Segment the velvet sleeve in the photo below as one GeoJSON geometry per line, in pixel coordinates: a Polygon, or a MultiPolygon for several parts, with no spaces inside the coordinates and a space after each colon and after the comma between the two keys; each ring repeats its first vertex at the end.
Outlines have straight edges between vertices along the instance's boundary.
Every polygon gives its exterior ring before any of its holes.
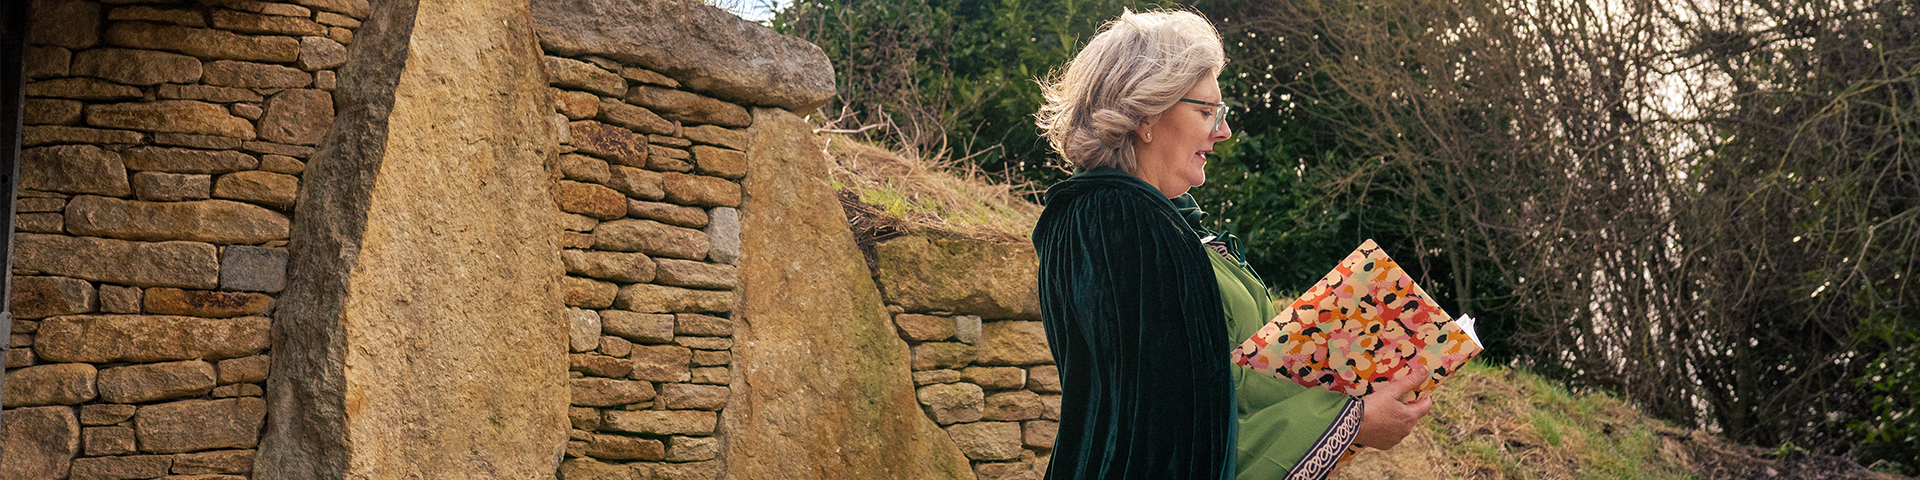
{"type": "Polygon", "coordinates": [[[1049,479],[1219,479],[1233,477],[1235,427],[1233,385],[1224,312],[1206,251],[1166,202],[1147,193],[1122,188],[1096,190],[1052,202],[1035,228],[1034,239],[1040,262],[1039,289],[1043,321],[1063,386],[1060,422],[1048,471],[1049,479]]]}

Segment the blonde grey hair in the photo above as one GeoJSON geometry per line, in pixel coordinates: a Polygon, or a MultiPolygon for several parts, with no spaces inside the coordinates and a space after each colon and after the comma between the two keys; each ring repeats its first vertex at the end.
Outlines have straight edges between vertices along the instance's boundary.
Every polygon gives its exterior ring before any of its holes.
{"type": "Polygon", "coordinates": [[[1219,34],[1210,23],[1195,13],[1184,11],[1163,11],[1139,13],[1128,11],[1107,24],[1063,70],[1056,70],[1050,79],[1040,81],[1047,102],[1035,117],[1053,149],[1079,170],[1105,166],[1136,173],[1137,161],[1132,133],[1148,118],[1167,111],[1198,82],[1217,76],[1225,61],[1219,34]]]}

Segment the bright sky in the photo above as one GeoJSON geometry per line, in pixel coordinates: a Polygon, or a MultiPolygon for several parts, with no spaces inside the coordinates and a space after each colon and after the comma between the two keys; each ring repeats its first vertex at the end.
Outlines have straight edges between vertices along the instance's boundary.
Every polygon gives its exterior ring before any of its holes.
{"type": "Polygon", "coordinates": [[[772,19],[774,10],[782,9],[791,4],[791,0],[706,0],[709,4],[726,10],[747,20],[764,23],[772,19]]]}

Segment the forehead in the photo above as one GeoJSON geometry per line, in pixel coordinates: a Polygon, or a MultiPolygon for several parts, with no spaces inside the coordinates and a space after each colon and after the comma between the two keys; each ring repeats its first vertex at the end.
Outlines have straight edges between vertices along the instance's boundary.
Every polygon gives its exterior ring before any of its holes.
{"type": "Polygon", "coordinates": [[[1207,78],[1195,84],[1187,93],[1184,97],[1214,103],[1219,103],[1221,98],[1220,88],[1216,79],[1212,78],[1207,78]]]}

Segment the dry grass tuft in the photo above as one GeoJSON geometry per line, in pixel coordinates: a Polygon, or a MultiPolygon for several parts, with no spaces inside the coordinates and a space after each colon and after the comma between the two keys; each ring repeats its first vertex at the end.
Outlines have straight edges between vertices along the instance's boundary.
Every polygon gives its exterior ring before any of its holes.
{"type": "Polygon", "coordinates": [[[857,238],[864,244],[896,236],[913,234],[1001,242],[1026,242],[1042,207],[1024,198],[1032,193],[1030,185],[999,181],[956,161],[906,155],[868,144],[837,134],[821,134],[827,155],[834,161],[830,175],[834,188],[839,191],[857,238]]]}

